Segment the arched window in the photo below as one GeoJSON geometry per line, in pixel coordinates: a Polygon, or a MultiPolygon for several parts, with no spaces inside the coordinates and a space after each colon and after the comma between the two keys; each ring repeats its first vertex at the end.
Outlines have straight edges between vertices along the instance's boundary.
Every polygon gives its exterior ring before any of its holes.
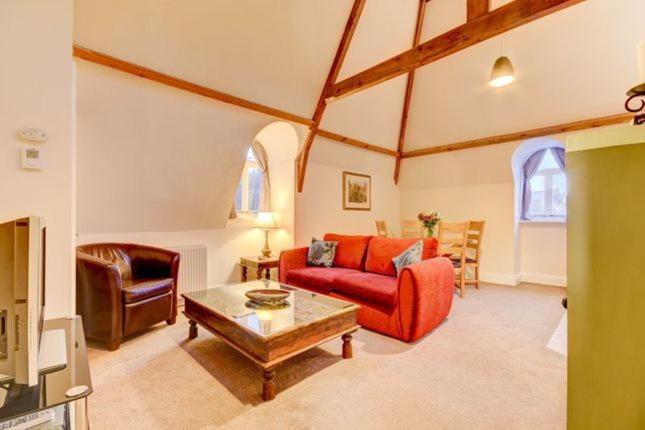
{"type": "Polygon", "coordinates": [[[235,196],[235,208],[238,213],[244,213],[248,212],[257,213],[260,209],[260,205],[262,194],[262,186],[263,174],[251,146],[247,153],[246,161],[242,173],[235,196]]]}
{"type": "Polygon", "coordinates": [[[537,150],[526,159],[522,167],[522,180],[523,186],[521,204],[521,220],[566,220],[566,206],[567,184],[564,149],[560,147],[550,147],[537,150]]]}

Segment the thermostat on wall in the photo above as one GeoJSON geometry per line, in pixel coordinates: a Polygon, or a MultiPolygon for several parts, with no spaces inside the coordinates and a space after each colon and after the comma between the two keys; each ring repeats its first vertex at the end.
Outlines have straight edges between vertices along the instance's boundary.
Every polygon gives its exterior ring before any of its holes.
{"type": "Polygon", "coordinates": [[[34,148],[25,148],[21,150],[21,167],[24,169],[42,170],[44,168],[41,150],[34,148]]]}

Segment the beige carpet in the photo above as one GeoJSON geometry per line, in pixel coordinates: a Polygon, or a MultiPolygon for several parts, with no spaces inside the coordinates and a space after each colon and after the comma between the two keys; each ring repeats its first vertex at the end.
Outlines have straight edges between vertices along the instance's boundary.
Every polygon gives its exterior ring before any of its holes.
{"type": "Polygon", "coordinates": [[[275,400],[263,404],[260,397],[261,373],[251,362],[201,328],[198,339],[187,341],[188,324],[183,317],[172,327],[160,325],[125,343],[115,353],[91,347],[90,360],[94,389],[89,401],[91,429],[199,429],[203,428],[326,429],[564,429],[566,419],[566,358],[546,347],[564,312],[559,302],[566,292],[562,288],[530,285],[511,287],[484,285],[479,291],[469,288],[463,300],[456,298],[449,318],[437,329],[415,344],[410,345],[361,329],[354,338],[354,359],[341,360],[341,340],[331,342],[285,363],[277,374],[278,394],[275,400]]]}

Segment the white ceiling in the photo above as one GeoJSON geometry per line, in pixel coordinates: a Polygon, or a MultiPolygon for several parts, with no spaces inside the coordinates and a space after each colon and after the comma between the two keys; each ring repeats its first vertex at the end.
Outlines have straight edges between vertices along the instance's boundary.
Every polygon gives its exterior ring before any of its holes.
{"type": "MultiPolygon", "coordinates": [[[[645,39],[645,0],[588,0],[579,4],[541,19],[429,65],[418,70],[413,92],[406,150],[439,145],[623,112],[626,90],[636,82],[638,73],[636,51],[638,42],[645,39]],[[516,70],[517,80],[512,86],[493,90],[486,85],[491,66],[501,52],[510,57],[516,70]]],[[[427,23],[434,19],[428,14],[427,23]]]]}
{"type": "MultiPolygon", "coordinates": [[[[625,91],[637,80],[636,45],[645,38],[645,0],[587,0],[582,3],[419,69],[413,93],[406,149],[437,145],[621,112],[625,91]],[[490,67],[501,51],[512,59],[519,79],[511,87],[494,90],[486,86],[490,67]]],[[[75,0],[75,41],[79,44],[245,98],[311,117],[352,5],[352,0],[317,1],[305,0],[110,0],[75,0]]],[[[404,76],[331,104],[322,122],[323,128],[385,147],[396,148],[405,81],[404,76]]],[[[409,48],[412,38],[418,0],[368,0],[341,72],[341,79],[409,48]]],[[[428,5],[422,41],[465,22],[466,0],[432,0],[428,5]]],[[[497,7],[508,0],[496,0],[492,6],[497,7]]]]}

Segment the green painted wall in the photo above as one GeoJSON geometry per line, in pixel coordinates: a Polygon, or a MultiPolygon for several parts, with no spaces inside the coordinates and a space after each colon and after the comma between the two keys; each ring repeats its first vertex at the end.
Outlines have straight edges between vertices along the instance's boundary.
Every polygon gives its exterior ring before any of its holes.
{"type": "Polygon", "coordinates": [[[568,398],[568,430],[618,429],[645,429],[645,143],[616,146],[614,141],[608,143],[605,148],[567,152],[567,164],[569,187],[568,228],[568,280],[569,314],[568,398]]]}

